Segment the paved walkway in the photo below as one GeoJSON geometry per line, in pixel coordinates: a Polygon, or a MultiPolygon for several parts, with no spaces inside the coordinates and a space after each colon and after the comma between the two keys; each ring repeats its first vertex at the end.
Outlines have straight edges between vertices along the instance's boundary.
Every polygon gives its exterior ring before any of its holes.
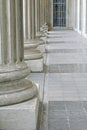
{"type": "Polygon", "coordinates": [[[84,38],[75,32],[73,31],[50,31],[48,35],[48,40],[47,38],[48,43],[46,47],[47,49],[47,72],[45,79],[45,87],[47,91],[45,91],[47,99],[44,100],[47,100],[48,98],[48,114],[47,112],[48,118],[48,130],[87,130],[87,83],[87,39],[84,38]]]}
{"type": "Polygon", "coordinates": [[[45,61],[46,67],[46,73],[38,74],[39,81],[42,82],[43,86],[41,90],[43,90],[44,94],[44,98],[42,98],[44,103],[44,107],[42,124],[43,124],[41,130],[87,130],[87,39],[86,39],[74,31],[65,30],[63,31],[51,31],[48,33],[46,49],[46,63],[45,61]],[[42,79],[41,81],[41,77],[42,75],[42,79]]]}
{"type": "Polygon", "coordinates": [[[87,100],[87,39],[84,38],[77,33],[73,31],[64,31],[54,32],[50,31],[48,35],[48,40],[47,38],[48,43],[46,47],[48,53],[47,56],[47,70],[48,72],[46,76],[46,82],[45,86],[48,87],[48,101],[70,101],[76,101],[80,100],[84,101],[87,100]],[[56,36],[56,38],[53,38],[49,36],[56,36]],[[59,42],[60,41],[62,42],[59,42]]]}

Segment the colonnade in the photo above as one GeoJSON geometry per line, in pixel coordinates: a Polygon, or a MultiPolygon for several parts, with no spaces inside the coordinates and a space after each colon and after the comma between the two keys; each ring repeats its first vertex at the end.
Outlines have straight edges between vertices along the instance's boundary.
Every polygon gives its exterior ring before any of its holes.
{"type": "Polygon", "coordinates": [[[37,50],[37,47],[42,45],[46,43],[41,39],[41,37],[46,36],[47,32],[46,15],[45,0],[0,0],[0,129],[3,130],[29,130],[36,129],[37,125],[37,120],[39,107],[39,103],[38,92],[39,90],[36,84],[31,81],[27,78],[25,78],[29,75],[30,71],[30,70],[35,71],[42,71],[43,69],[43,55],[40,50],[37,50]],[[37,67],[38,61],[39,63],[38,70],[37,67]]]}
{"type": "Polygon", "coordinates": [[[72,1],[74,2],[74,29],[84,36],[87,37],[87,0],[76,0],[72,1]]]}

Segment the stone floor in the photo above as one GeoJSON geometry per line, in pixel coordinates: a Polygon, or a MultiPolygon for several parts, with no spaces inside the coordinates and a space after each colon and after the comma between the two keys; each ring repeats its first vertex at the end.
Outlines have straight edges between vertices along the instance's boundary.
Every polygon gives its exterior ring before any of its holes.
{"type": "Polygon", "coordinates": [[[40,84],[40,95],[41,99],[43,102],[43,115],[42,124],[40,130],[87,130],[87,39],[86,39],[77,33],[71,30],[63,30],[59,31],[55,30],[57,31],[51,31],[48,33],[47,40],[46,49],[45,60],[45,64],[46,68],[45,72],[40,74],[36,73],[32,73],[30,76],[31,79],[40,84]]]}

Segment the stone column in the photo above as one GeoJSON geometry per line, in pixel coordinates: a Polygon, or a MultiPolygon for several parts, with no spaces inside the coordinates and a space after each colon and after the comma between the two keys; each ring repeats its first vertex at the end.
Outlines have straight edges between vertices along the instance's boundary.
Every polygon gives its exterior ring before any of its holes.
{"type": "Polygon", "coordinates": [[[45,18],[45,0],[40,0],[40,16],[41,20],[40,25],[40,29],[42,32],[47,33],[46,23],[45,18]]]}
{"type": "Polygon", "coordinates": [[[79,33],[80,23],[80,0],[77,0],[77,24],[78,22],[77,26],[77,30],[79,33]]]}
{"type": "Polygon", "coordinates": [[[44,4],[45,2],[44,7],[44,13],[45,25],[45,29],[48,33],[48,28],[46,16],[47,10],[47,5],[46,0],[44,0],[44,4]]]}
{"type": "Polygon", "coordinates": [[[87,20],[86,15],[86,7],[87,9],[86,4],[86,0],[83,0],[85,1],[81,1],[83,2],[82,7],[83,12],[82,17],[82,33],[85,37],[86,33],[86,18],[87,20]]]}
{"type": "Polygon", "coordinates": [[[45,33],[49,32],[48,31],[48,27],[46,19],[46,0],[42,1],[44,2],[43,6],[44,4],[44,23],[43,28],[45,33]]]}
{"type": "Polygon", "coordinates": [[[28,67],[27,66],[24,61],[23,44],[23,40],[22,21],[22,4],[21,0],[0,0],[1,4],[0,11],[1,12],[0,19],[0,57],[0,95],[0,106],[3,105],[7,105],[16,103],[21,102],[25,100],[29,99],[35,95],[36,93],[36,89],[30,81],[24,79],[29,73],[28,67]]]}
{"type": "Polygon", "coordinates": [[[44,23],[43,16],[44,18],[43,11],[43,0],[40,0],[40,26],[41,28],[44,23]]]}
{"type": "Polygon", "coordinates": [[[35,15],[35,0],[23,0],[23,16],[24,32],[24,49],[25,47],[24,52],[24,56],[25,60],[27,63],[28,64],[29,64],[31,70],[34,71],[42,71],[43,69],[43,57],[42,53],[38,50],[36,48],[40,45],[44,44],[44,41],[42,39],[36,38],[36,30],[35,15]],[[36,62],[38,65],[39,66],[36,66],[36,62]]]}
{"type": "Polygon", "coordinates": [[[77,28],[77,0],[74,0],[74,27],[76,31],[77,28]]]}
{"type": "MultiPolygon", "coordinates": [[[[29,129],[31,120],[34,120],[36,121],[36,117],[35,119],[32,117],[32,119],[28,120],[30,115],[29,114],[33,98],[34,99],[37,95],[37,89],[36,85],[27,79],[25,79],[29,74],[29,70],[25,62],[24,61],[24,57],[23,36],[23,32],[22,15],[22,0],[0,0],[0,118],[0,129],[3,130],[13,130],[11,129],[18,130],[25,130],[26,128],[29,129]],[[24,120],[26,120],[26,123],[24,123],[24,120]],[[27,108],[28,106],[28,112],[27,110],[26,106],[27,108]],[[25,116],[26,112],[28,114],[25,116]],[[31,102],[30,99],[31,99],[32,99],[31,102]],[[27,123],[28,121],[28,125],[27,123]]],[[[33,105],[31,113],[33,111],[33,105]]],[[[32,128],[33,129],[34,129],[33,125],[32,128]]]]}
{"type": "Polygon", "coordinates": [[[36,30],[35,15],[35,0],[23,0],[23,12],[24,16],[23,14],[24,20],[24,39],[25,43],[29,43],[32,44],[30,43],[39,45],[43,44],[42,40],[37,39],[36,36],[36,30]]]}
{"type": "Polygon", "coordinates": [[[86,1],[86,38],[87,36],[87,0],[86,1]]]}
{"type": "MultiPolygon", "coordinates": [[[[43,33],[40,32],[40,17],[39,14],[40,14],[40,10],[39,10],[39,0],[35,0],[35,24],[36,24],[36,37],[39,38],[43,36],[43,33]],[[39,34],[39,35],[38,35],[39,34]]],[[[46,43],[41,38],[40,40],[42,40],[43,44],[46,43]]],[[[39,40],[39,39],[38,40],[39,40]]]]}
{"type": "Polygon", "coordinates": [[[36,7],[36,14],[37,12],[36,16],[37,14],[36,18],[37,16],[36,21],[36,25],[37,23],[36,30],[37,28],[36,35],[38,37],[44,37],[46,35],[43,33],[44,32],[40,30],[40,28],[42,25],[42,17],[41,12],[42,14],[42,9],[40,0],[36,0],[36,5],[35,3],[36,7]]]}
{"type": "Polygon", "coordinates": [[[82,0],[80,0],[80,7],[79,12],[80,10],[79,15],[80,15],[79,22],[79,32],[81,35],[82,25],[82,12],[83,14],[82,9],[82,0]]]}

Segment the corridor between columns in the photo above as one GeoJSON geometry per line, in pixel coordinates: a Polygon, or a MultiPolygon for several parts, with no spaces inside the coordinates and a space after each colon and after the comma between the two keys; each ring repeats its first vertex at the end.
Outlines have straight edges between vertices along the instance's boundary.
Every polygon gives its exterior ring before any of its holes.
{"type": "Polygon", "coordinates": [[[36,74],[31,74],[30,77],[37,82],[42,86],[41,90],[41,94],[40,94],[43,99],[43,117],[41,122],[42,122],[40,130],[87,130],[87,39],[86,39],[77,33],[72,30],[56,30],[58,31],[52,30],[54,31],[49,31],[47,36],[46,53],[45,55],[46,73],[36,74]],[[44,93],[44,97],[43,98],[43,93],[44,93]]]}

